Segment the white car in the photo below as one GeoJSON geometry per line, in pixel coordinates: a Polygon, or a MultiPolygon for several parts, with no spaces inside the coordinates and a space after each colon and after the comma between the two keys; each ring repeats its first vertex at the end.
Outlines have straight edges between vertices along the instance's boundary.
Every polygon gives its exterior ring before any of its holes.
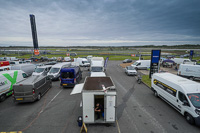
{"type": "Polygon", "coordinates": [[[134,67],[130,66],[127,66],[125,69],[125,73],[128,75],[137,75],[137,72],[134,67]]]}

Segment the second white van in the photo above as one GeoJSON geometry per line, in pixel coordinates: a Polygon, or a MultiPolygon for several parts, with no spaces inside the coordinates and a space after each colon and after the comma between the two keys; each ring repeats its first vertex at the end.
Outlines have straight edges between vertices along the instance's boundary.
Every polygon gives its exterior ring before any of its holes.
{"type": "Polygon", "coordinates": [[[71,62],[62,62],[64,63],[59,63],[52,66],[50,70],[47,74],[47,76],[53,80],[59,80],[60,74],[61,67],[62,68],[68,66],[72,65],[71,64],[71,62]]]}
{"type": "Polygon", "coordinates": [[[152,88],[153,92],[154,90],[154,95],[161,98],[174,108],[185,117],[187,122],[191,124],[195,124],[199,126],[200,126],[200,83],[195,82],[170,73],[157,73],[153,74],[151,82],[152,88]]]}
{"type": "Polygon", "coordinates": [[[146,69],[150,67],[150,60],[138,60],[134,62],[131,66],[135,68],[136,70],[141,69],[146,69]]]}
{"type": "Polygon", "coordinates": [[[180,76],[181,76],[191,79],[189,80],[193,80],[197,78],[200,78],[200,65],[196,65],[184,64],[180,64],[178,71],[177,75],[178,74],[180,76]]]}

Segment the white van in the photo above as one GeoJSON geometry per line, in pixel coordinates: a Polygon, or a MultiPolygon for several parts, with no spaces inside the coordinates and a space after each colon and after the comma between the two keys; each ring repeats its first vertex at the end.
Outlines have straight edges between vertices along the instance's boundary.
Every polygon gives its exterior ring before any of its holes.
{"type": "Polygon", "coordinates": [[[80,64],[78,65],[85,67],[89,67],[90,65],[90,64],[86,58],[74,58],[74,62],[76,62],[80,64]]]}
{"type": "Polygon", "coordinates": [[[196,65],[184,64],[180,64],[178,71],[177,75],[178,74],[180,76],[186,77],[192,80],[194,80],[196,78],[200,78],[200,65],[196,65]]]}
{"type": "Polygon", "coordinates": [[[50,70],[47,74],[47,76],[53,80],[59,80],[60,74],[61,67],[62,68],[68,66],[72,65],[71,64],[71,62],[62,62],[64,63],[59,63],[52,66],[50,70]]]}
{"type": "Polygon", "coordinates": [[[21,70],[25,72],[28,76],[31,76],[34,71],[36,66],[33,64],[21,64],[17,65],[11,66],[11,70],[21,70]]]}
{"type": "Polygon", "coordinates": [[[13,65],[11,66],[16,65],[20,64],[19,61],[10,61],[10,65],[13,65]]]}
{"type": "Polygon", "coordinates": [[[191,62],[191,60],[183,58],[173,58],[175,59],[170,59],[172,60],[177,64],[185,64],[191,62]]]}
{"type": "Polygon", "coordinates": [[[53,65],[47,65],[43,66],[40,66],[36,67],[35,71],[32,73],[32,76],[36,76],[41,75],[46,76],[47,74],[50,70],[53,65]]]}
{"type": "Polygon", "coordinates": [[[138,60],[134,62],[131,66],[135,68],[136,70],[141,69],[145,69],[150,68],[150,60],[138,60]]]}
{"type": "Polygon", "coordinates": [[[195,124],[199,126],[200,126],[200,83],[195,82],[170,73],[156,73],[154,74],[153,74],[151,82],[152,86],[152,90],[154,91],[154,94],[157,98],[158,96],[161,98],[173,107],[184,116],[185,116],[186,120],[191,124],[195,124]]]}
{"type": "Polygon", "coordinates": [[[6,98],[8,96],[12,94],[12,90],[13,84],[14,84],[25,79],[28,76],[25,74],[26,73],[20,70],[9,70],[11,71],[6,71],[0,72],[0,101],[4,101],[6,98]]]}
{"type": "Polygon", "coordinates": [[[64,61],[69,62],[71,61],[71,58],[69,57],[64,57],[64,61]]]}

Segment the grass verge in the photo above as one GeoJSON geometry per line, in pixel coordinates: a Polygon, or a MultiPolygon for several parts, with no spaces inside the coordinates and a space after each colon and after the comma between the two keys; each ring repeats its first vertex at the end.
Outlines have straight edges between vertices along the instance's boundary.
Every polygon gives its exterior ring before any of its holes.
{"type": "Polygon", "coordinates": [[[144,83],[151,88],[151,78],[150,80],[149,75],[142,75],[142,82],[144,83]]]}

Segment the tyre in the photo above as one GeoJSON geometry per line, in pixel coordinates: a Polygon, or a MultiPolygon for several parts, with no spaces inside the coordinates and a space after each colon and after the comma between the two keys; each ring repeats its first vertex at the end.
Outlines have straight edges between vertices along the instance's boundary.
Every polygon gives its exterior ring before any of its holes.
{"type": "Polygon", "coordinates": [[[157,91],[154,91],[154,96],[157,97],[158,97],[158,95],[157,91]]]}
{"type": "Polygon", "coordinates": [[[39,93],[37,97],[38,102],[41,98],[41,94],[39,93]]]}
{"type": "Polygon", "coordinates": [[[0,102],[2,102],[6,99],[6,95],[4,94],[3,93],[0,97],[0,102]]]}
{"type": "Polygon", "coordinates": [[[186,113],[185,116],[186,121],[190,124],[194,125],[195,123],[195,121],[193,117],[188,113],[186,113]]]}
{"type": "Polygon", "coordinates": [[[189,77],[190,80],[194,80],[194,78],[193,77],[189,77]]]}
{"type": "Polygon", "coordinates": [[[137,83],[140,84],[141,82],[140,78],[139,80],[138,78],[137,83]]]}

